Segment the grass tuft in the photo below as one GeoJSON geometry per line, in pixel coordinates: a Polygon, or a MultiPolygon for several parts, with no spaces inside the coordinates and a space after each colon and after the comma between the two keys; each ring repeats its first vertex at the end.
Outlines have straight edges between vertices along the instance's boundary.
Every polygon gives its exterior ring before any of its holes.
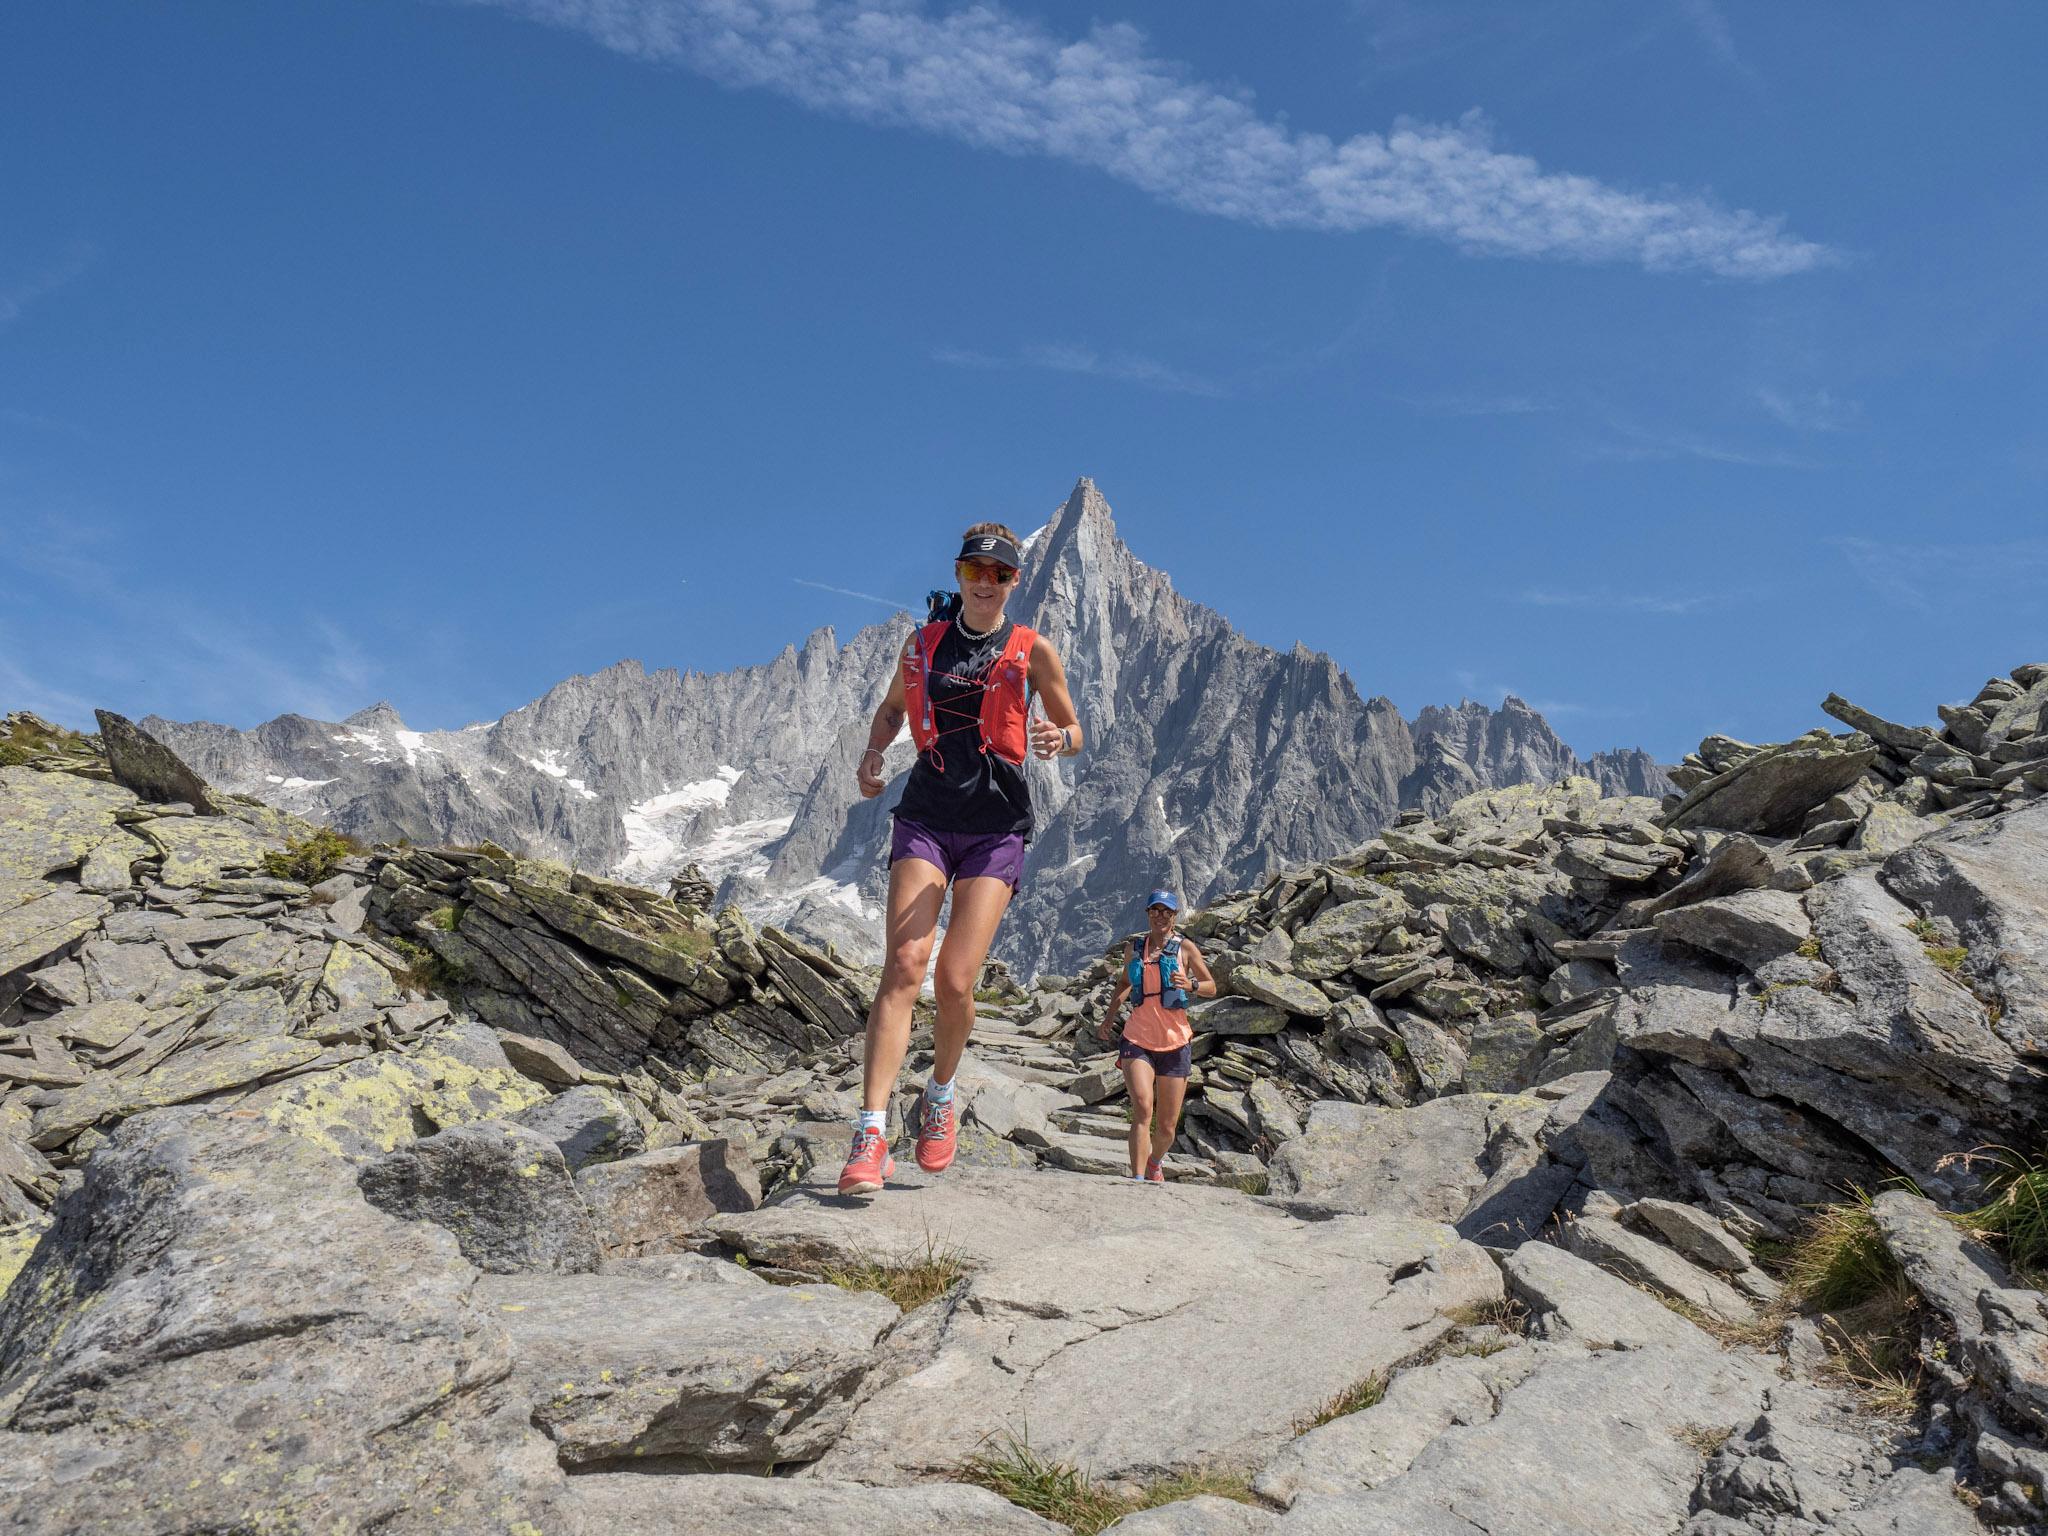
{"type": "Polygon", "coordinates": [[[1821,1332],[1831,1357],[1824,1373],[1855,1393],[1865,1409],[1877,1416],[1902,1419],[1912,1417],[1920,1403],[1924,1373],[1919,1358],[1921,1302],[1901,1273],[1861,1301],[1823,1317],[1821,1332]]]}
{"type": "Polygon", "coordinates": [[[272,878],[292,880],[308,885],[320,883],[333,875],[341,860],[366,851],[356,839],[322,826],[305,838],[287,838],[285,850],[266,852],[263,856],[263,868],[272,878]]]}
{"type": "Polygon", "coordinates": [[[2038,1289],[2048,1266],[2048,1163],[2008,1148],[1990,1146],[1957,1157],[1967,1165],[1986,1159],[1993,1165],[1985,1180],[1994,1197],[1986,1204],[1955,1218],[1974,1236],[1999,1245],[2021,1281],[2038,1289]]]}
{"type": "Polygon", "coordinates": [[[1677,1431],[1677,1438],[1690,1446],[1704,1458],[1709,1458],[1716,1454],[1736,1432],[1734,1426],[1713,1426],[1694,1424],[1686,1424],[1677,1431]]]}
{"type": "Polygon", "coordinates": [[[1870,1209],[1870,1196],[1858,1188],[1851,1202],[1819,1209],[1786,1257],[1784,1279],[1798,1302],[1828,1312],[1852,1307],[1881,1293],[1901,1279],[1901,1270],[1884,1243],[1870,1209]]]}
{"type": "Polygon", "coordinates": [[[1022,1440],[1010,1439],[1001,1451],[977,1454],[961,1469],[961,1480],[987,1488],[1025,1510],[1070,1528],[1078,1536],[1093,1536],[1128,1515],[1204,1494],[1256,1505],[1247,1472],[1219,1471],[1179,1475],[1131,1488],[1101,1485],[1073,1466],[1038,1456],[1022,1440]]]}
{"type": "Polygon", "coordinates": [[[1495,1327],[1508,1334],[1526,1335],[1530,1312],[1521,1302],[1505,1295],[1489,1301],[1470,1303],[1445,1311],[1441,1315],[1460,1327],[1495,1327]]]}
{"type": "Polygon", "coordinates": [[[1376,1372],[1355,1383],[1329,1400],[1293,1426],[1294,1434],[1303,1434],[1341,1418],[1374,1406],[1383,1401],[1390,1383],[1390,1378],[1387,1372],[1376,1372]]]}
{"type": "Polygon", "coordinates": [[[924,1249],[888,1257],[860,1254],[851,1263],[823,1267],[818,1278],[845,1290],[881,1294],[907,1313],[939,1297],[969,1272],[964,1257],[927,1236],[924,1249]]]}
{"type": "Polygon", "coordinates": [[[1949,975],[1959,974],[1968,958],[1968,949],[1962,946],[1929,946],[1925,951],[1928,957],[1939,968],[1949,975]]]}

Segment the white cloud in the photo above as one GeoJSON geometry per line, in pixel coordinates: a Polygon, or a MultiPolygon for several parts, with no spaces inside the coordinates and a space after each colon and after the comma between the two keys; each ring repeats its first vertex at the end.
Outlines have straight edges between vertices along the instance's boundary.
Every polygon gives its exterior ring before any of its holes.
{"type": "Polygon", "coordinates": [[[935,14],[920,0],[470,0],[585,34],[623,55],[692,70],[730,87],[767,89],[816,110],[878,125],[912,128],[1014,155],[1041,155],[1094,168],[1182,209],[1269,227],[1348,232],[1382,227],[1443,240],[1475,254],[1636,263],[1653,271],[1695,270],[1761,280],[1814,269],[1833,259],[1825,246],[1787,234],[1781,220],[1691,197],[1631,192],[1585,176],[1545,171],[1532,159],[1497,149],[1489,122],[1475,111],[1448,125],[1399,119],[1390,131],[1334,140],[1258,114],[1249,95],[1194,79],[1182,65],[1149,54],[1142,34],[1126,24],[1100,25],[1073,41],[989,2],[935,14]]]}
{"type": "Polygon", "coordinates": [[[1860,402],[1838,399],[1826,388],[1800,393],[1788,393],[1766,386],[1756,390],[1756,397],[1767,413],[1787,427],[1807,432],[1830,432],[1847,430],[1859,424],[1862,418],[1862,407],[1860,402]]]}
{"type": "Polygon", "coordinates": [[[1754,74],[1738,53],[1730,25],[1725,14],[1714,0],[1677,0],[1678,13],[1695,32],[1713,55],[1735,71],[1754,81],[1754,74]]]}
{"type": "Polygon", "coordinates": [[[950,366],[979,370],[997,370],[1022,367],[1104,378],[1162,391],[1220,398],[1227,396],[1229,389],[1216,381],[1137,354],[1118,352],[1105,354],[1088,347],[1070,344],[1028,345],[1013,359],[966,349],[947,347],[935,348],[930,355],[934,361],[950,366]]]}
{"type": "Polygon", "coordinates": [[[1446,417],[1514,416],[1549,413],[1560,409],[1555,402],[1542,397],[1527,395],[1450,394],[1429,396],[1395,396],[1397,400],[1424,415],[1446,417]]]}
{"type": "Polygon", "coordinates": [[[1591,444],[1583,451],[1590,459],[1626,462],[1650,462],[1689,458],[1747,467],[1790,469],[1812,469],[1821,467],[1812,460],[1794,454],[1771,450],[1752,450],[1678,430],[1652,430],[1618,419],[1610,419],[1606,425],[1620,438],[1591,444]]]}
{"type": "Polygon", "coordinates": [[[1704,594],[1616,593],[1605,589],[1594,591],[1573,591],[1549,589],[1530,589],[1521,594],[1520,601],[1536,606],[1597,609],[1680,616],[1725,602],[1725,597],[1704,594]]]}

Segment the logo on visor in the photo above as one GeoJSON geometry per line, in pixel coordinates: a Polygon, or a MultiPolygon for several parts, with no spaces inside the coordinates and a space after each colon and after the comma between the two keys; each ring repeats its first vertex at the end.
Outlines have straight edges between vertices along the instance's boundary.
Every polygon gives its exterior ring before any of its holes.
{"type": "Polygon", "coordinates": [[[985,537],[978,542],[978,548],[984,551],[993,549],[995,541],[991,538],[985,537]]]}

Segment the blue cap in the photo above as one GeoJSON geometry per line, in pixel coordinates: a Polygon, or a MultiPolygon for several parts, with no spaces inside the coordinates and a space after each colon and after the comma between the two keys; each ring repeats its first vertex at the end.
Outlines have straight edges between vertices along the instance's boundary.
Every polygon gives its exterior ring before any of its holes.
{"type": "Polygon", "coordinates": [[[1154,906],[1164,906],[1171,911],[1177,912],[1179,904],[1173,892],[1162,888],[1151,891],[1146,900],[1145,904],[1148,909],[1154,906]]]}

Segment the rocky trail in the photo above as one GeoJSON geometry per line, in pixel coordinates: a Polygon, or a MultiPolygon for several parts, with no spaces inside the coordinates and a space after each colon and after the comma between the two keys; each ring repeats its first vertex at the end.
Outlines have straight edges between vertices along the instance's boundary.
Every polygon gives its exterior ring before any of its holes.
{"type": "Polygon", "coordinates": [[[1121,1077],[1093,1033],[1113,982],[1117,935],[1079,975],[1018,982],[992,966],[962,1079],[962,1155],[943,1177],[903,1169],[872,1202],[836,1196],[873,974],[678,883],[668,896],[482,846],[352,850],[309,824],[212,787],[119,716],[85,739],[9,716],[0,752],[0,1523],[24,1531],[817,1532],[916,1522],[998,1532],[1921,1533],[2040,1529],[2048,1506],[2048,1329],[2036,1256],[1989,1212],[2015,1183],[1974,1150],[2040,1154],[2048,1111],[2048,667],[2026,666],[1927,728],[1894,725],[1831,697],[1844,731],[1763,747],[1709,737],[1663,803],[1575,781],[1484,792],[1189,914],[1224,994],[1195,1008],[1197,1071],[1167,1187],[1128,1182],[1121,1077]]]}

